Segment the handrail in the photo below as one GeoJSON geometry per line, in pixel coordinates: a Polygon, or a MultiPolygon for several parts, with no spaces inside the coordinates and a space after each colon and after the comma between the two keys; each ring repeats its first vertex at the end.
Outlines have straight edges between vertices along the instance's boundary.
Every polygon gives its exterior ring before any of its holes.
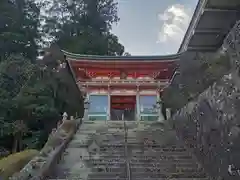
{"type": "Polygon", "coordinates": [[[125,117],[124,119],[124,114],[122,114],[122,120],[124,123],[124,140],[125,156],[126,160],[127,172],[127,179],[130,180],[131,180],[131,171],[130,164],[128,156],[128,140],[127,138],[128,134],[128,130],[126,124],[125,117]]]}

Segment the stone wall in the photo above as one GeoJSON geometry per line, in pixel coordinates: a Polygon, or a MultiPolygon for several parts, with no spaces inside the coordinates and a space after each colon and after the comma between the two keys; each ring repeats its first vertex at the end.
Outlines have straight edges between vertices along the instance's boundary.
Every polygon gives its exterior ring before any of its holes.
{"type": "Polygon", "coordinates": [[[186,145],[190,148],[209,173],[214,179],[225,179],[223,180],[239,179],[240,173],[240,78],[239,74],[240,64],[240,23],[238,21],[225,40],[222,48],[227,52],[231,60],[231,70],[229,74],[223,76],[223,78],[216,82],[202,93],[195,100],[190,102],[175,114],[173,115],[172,120],[173,125],[180,139],[185,141],[186,145]]]}
{"type": "Polygon", "coordinates": [[[179,137],[184,140],[188,147],[191,148],[197,157],[202,163],[211,176],[216,177],[222,177],[229,180],[236,176],[230,176],[228,170],[230,165],[240,169],[240,96],[240,90],[235,85],[232,73],[223,77],[223,79],[215,84],[200,95],[196,101],[192,101],[179,111],[172,117],[173,123],[179,137]]]}
{"type": "Polygon", "coordinates": [[[164,101],[167,108],[171,108],[175,112],[185,105],[190,101],[197,97],[198,95],[210,86],[217,80],[221,78],[224,74],[229,73],[231,67],[230,63],[230,59],[227,53],[220,53],[220,52],[213,54],[200,53],[196,53],[193,57],[189,57],[189,52],[182,56],[179,65],[178,73],[175,77],[170,86],[165,89],[162,94],[163,101],[164,101]],[[194,58],[190,60],[188,60],[189,58],[194,58]],[[193,61],[190,64],[189,61],[193,61]]]}
{"type": "Polygon", "coordinates": [[[81,118],[76,120],[66,120],[50,135],[48,140],[43,148],[38,155],[33,158],[21,171],[13,175],[10,179],[11,180],[34,180],[45,179],[49,176],[60,159],[62,155],[63,152],[72,138],[81,122],[81,118]]]}

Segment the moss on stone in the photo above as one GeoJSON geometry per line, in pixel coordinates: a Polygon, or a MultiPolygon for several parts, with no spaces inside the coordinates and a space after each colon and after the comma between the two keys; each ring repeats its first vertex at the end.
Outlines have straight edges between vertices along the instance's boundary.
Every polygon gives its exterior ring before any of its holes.
{"type": "Polygon", "coordinates": [[[66,133],[70,134],[74,132],[76,127],[76,121],[74,120],[68,120],[64,121],[61,127],[60,128],[60,129],[65,131],[66,133]]]}
{"type": "Polygon", "coordinates": [[[53,148],[54,149],[62,144],[64,140],[68,138],[73,135],[76,128],[76,121],[74,120],[65,120],[67,121],[63,121],[62,125],[60,126],[56,132],[51,135],[50,136],[44,147],[43,146],[42,152],[45,152],[47,155],[49,150],[50,152],[53,148]]]}
{"type": "Polygon", "coordinates": [[[29,149],[18,153],[12,154],[0,160],[0,177],[4,180],[6,180],[15,173],[19,172],[29,161],[39,153],[38,151],[33,149],[29,149]]]}

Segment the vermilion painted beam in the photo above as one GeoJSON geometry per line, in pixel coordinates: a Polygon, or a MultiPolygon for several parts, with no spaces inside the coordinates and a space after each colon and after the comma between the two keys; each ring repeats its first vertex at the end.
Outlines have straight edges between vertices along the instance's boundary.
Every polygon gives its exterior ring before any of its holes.
{"type": "Polygon", "coordinates": [[[79,70],[77,68],[73,68],[76,73],[79,72],[96,72],[113,73],[120,73],[124,70],[127,74],[138,72],[161,72],[159,71],[163,72],[170,71],[174,70],[174,68],[160,68],[148,69],[146,68],[142,69],[138,68],[132,69],[126,68],[122,70],[121,69],[117,70],[111,69],[107,68],[109,69],[104,68],[106,69],[96,68],[89,68],[82,70],[83,69],[79,70]]]}
{"type": "Polygon", "coordinates": [[[120,65],[118,64],[127,65],[139,65],[144,64],[142,65],[151,64],[155,64],[153,65],[160,64],[169,64],[178,63],[175,61],[163,61],[165,62],[161,61],[156,62],[150,61],[152,62],[146,61],[139,62],[133,61],[113,61],[101,62],[93,61],[95,62],[91,61],[73,61],[69,60],[69,62],[72,64],[76,64],[74,65],[78,64],[81,65],[85,64],[86,65],[96,64],[100,65],[98,64],[113,65],[117,65],[115,64],[120,65]]]}
{"type": "Polygon", "coordinates": [[[127,65],[121,65],[121,66],[119,65],[115,66],[99,65],[90,65],[88,66],[72,66],[75,68],[79,68],[88,69],[92,68],[101,69],[113,70],[116,69],[121,70],[126,69],[130,70],[143,69],[156,69],[154,70],[161,69],[173,68],[177,67],[173,65],[172,66],[162,65],[133,65],[135,66],[127,65]]]}
{"type": "MultiPolygon", "coordinates": [[[[125,72],[127,73],[125,74],[129,74],[139,72],[137,73],[141,72],[146,73],[152,72],[150,73],[159,72],[166,72],[174,69],[172,68],[167,68],[169,69],[164,68],[156,69],[158,68],[152,69],[129,69],[125,68],[124,71],[125,72]]],[[[114,71],[110,69],[86,69],[86,72],[94,72],[98,73],[96,72],[103,73],[117,73],[117,74],[121,73],[121,70],[115,71],[114,71]]],[[[76,71],[79,72],[83,72],[81,71],[76,71]]]]}
{"type": "MultiPolygon", "coordinates": [[[[97,70],[90,69],[92,70],[87,70],[86,72],[80,71],[76,71],[75,69],[75,74],[79,75],[80,76],[84,76],[85,72],[87,75],[87,76],[91,75],[95,77],[98,76],[108,76],[106,77],[113,76],[120,76],[121,72],[114,71],[108,70],[97,70]]],[[[134,76],[145,76],[150,75],[150,76],[154,75],[154,73],[159,75],[157,76],[159,76],[167,74],[171,74],[173,73],[173,69],[166,71],[161,70],[157,71],[151,70],[139,70],[139,69],[135,71],[126,71],[127,76],[133,77],[134,76]]]]}
{"type": "MultiPolygon", "coordinates": [[[[132,69],[126,68],[124,69],[123,69],[126,73],[128,77],[132,77],[134,78],[148,76],[154,77],[156,73],[158,74],[157,79],[161,79],[163,75],[163,77],[167,76],[171,76],[174,72],[174,69],[176,68],[168,68],[168,70],[165,69],[167,68],[157,68],[153,69],[147,68],[138,68],[132,69]]],[[[99,76],[112,77],[120,77],[121,73],[121,69],[118,70],[109,68],[103,68],[105,69],[97,68],[88,68],[80,70],[77,69],[79,68],[74,67],[74,72],[77,77],[88,79],[94,78],[99,76]]]]}
{"type": "Polygon", "coordinates": [[[117,68],[130,67],[134,68],[135,67],[157,67],[166,66],[164,67],[173,66],[173,65],[176,66],[178,65],[174,62],[168,63],[161,62],[163,63],[160,62],[156,63],[153,62],[149,63],[109,63],[111,62],[105,63],[96,63],[98,62],[92,63],[82,63],[70,62],[71,66],[76,67],[88,68],[91,67],[98,67],[113,68],[117,68]]]}
{"type": "MultiPolygon", "coordinates": [[[[128,90],[132,90],[136,91],[137,90],[137,87],[136,86],[128,87],[124,86],[120,87],[105,87],[107,86],[99,87],[95,87],[91,86],[86,89],[91,90],[102,90],[100,89],[108,91],[106,90],[121,90],[125,89],[128,90]]],[[[140,86],[139,88],[138,86],[139,90],[154,90],[158,89],[158,87],[156,86],[140,86]]],[[[161,90],[163,87],[160,88],[161,90]]]]}

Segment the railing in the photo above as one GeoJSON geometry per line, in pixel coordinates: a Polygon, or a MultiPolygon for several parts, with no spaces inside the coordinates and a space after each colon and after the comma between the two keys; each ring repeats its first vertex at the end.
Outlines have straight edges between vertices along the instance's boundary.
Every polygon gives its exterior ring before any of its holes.
{"type": "Polygon", "coordinates": [[[123,113],[122,116],[122,120],[124,123],[124,141],[125,157],[127,170],[126,174],[127,172],[127,179],[130,180],[131,180],[131,171],[130,164],[128,156],[128,137],[127,139],[128,135],[128,131],[125,120],[124,115],[123,113]]]}

